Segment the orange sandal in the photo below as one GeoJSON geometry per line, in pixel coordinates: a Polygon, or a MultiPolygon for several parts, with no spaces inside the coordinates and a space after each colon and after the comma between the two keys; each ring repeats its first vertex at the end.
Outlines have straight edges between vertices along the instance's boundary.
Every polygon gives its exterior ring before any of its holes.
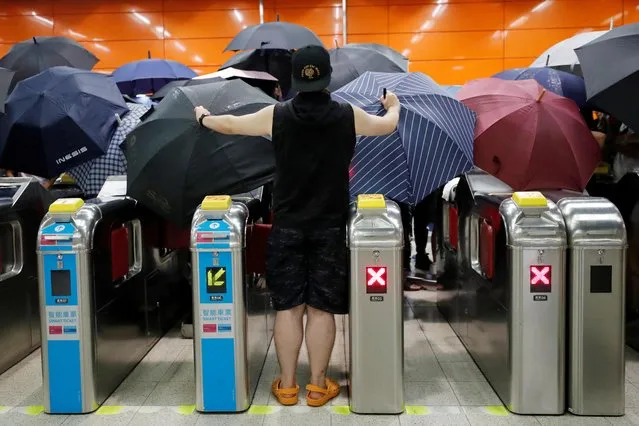
{"type": "Polygon", "coordinates": [[[298,403],[299,385],[297,385],[293,388],[288,388],[286,389],[280,388],[281,383],[281,379],[276,379],[272,384],[272,393],[276,398],[281,405],[288,406],[296,405],[298,403]]]}
{"type": "Polygon", "coordinates": [[[325,381],[326,387],[324,388],[311,384],[306,385],[307,395],[307,405],[313,407],[320,407],[324,405],[329,401],[339,395],[340,390],[339,385],[328,378],[326,378],[325,381]],[[323,397],[317,398],[310,398],[310,392],[321,393],[323,397]]]}

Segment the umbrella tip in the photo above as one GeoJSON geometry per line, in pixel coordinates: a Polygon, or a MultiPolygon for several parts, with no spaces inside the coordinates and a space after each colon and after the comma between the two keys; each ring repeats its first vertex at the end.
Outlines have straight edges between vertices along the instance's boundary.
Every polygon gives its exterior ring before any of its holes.
{"type": "Polygon", "coordinates": [[[541,93],[540,93],[538,98],[536,102],[538,103],[541,102],[541,101],[544,96],[546,92],[546,89],[542,89],[541,93]]]}
{"type": "Polygon", "coordinates": [[[37,44],[37,40],[35,36],[33,37],[32,37],[34,44],[37,44]]]}
{"type": "Polygon", "coordinates": [[[118,124],[119,125],[123,124],[122,123],[122,121],[120,115],[117,113],[115,113],[115,117],[118,124]]]}
{"type": "Polygon", "coordinates": [[[150,50],[147,51],[148,57],[148,59],[151,59],[151,54],[150,50]]]}
{"type": "Polygon", "coordinates": [[[335,47],[338,48],[339,48],[338,41],[335,37],[334,41],[335,47]]]}
{"type": "Polygon", "coordinates": [[[276,21],[279,22],[280,21],[280,17],[278,13],[276,16],[276,21]]]}
{"type": "Polygon", "coordinates": [[[550,55],[549,53],[546,58],[546,62],[545,66],[548,67],[549,63],[550,55]]]}

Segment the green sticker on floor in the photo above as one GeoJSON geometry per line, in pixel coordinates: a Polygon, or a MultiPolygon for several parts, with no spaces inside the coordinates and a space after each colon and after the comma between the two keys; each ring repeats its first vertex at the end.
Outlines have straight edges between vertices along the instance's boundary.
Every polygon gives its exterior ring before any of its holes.
{"type": "Polygon", "coordinates": [[[178,407],[178,413],[184,415],[190,415],[194,413],[195,409],[195,405],[183,405],[178,407]]]}
{"type": "Polygon", "coordinates": [[[102,406],[96,411],[96,415],[115,415],[119,414],[123,411],[124,407],[122,406],[102,406]]]}
{"type": "Polygon", "coordinates": [[[510,414],[504,406],[485,406],[487,407],[483,407],[486,413],[497,416],[507,416],[510,414]]]}
{"type": "Polygon", "coordinates": [[[351,412],[349,406],[332,406],[331,409],[334,414],[345,415],[349,415],[351,412]]]}
{"type": "Polygon", "coordinates": [[[422,406],[405,406],[405,413],[409,415],[427,415],[430,413],[428,409],[428,407],[422,406]]]}
{"type": "Polygon", "coordinates": [[[44,410],[44,406],[40,405],[33,405],[35,406],[30,406],[25,408],[25,414],[35,416],[40,415],[44,410]]]}
{"type": "Polygon", "coordinates": [[[266,415],[274,413],[276,411],[277,407],[272,406],[258,405],[253,405],[248,409],[248,414],[255,415],[266,415]]]}

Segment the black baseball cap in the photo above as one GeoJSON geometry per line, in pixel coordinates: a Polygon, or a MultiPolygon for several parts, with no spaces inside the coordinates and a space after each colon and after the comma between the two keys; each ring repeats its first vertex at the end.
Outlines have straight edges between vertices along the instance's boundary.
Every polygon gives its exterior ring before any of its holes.
{"type": "Polygon", "coordinates": [[[292,55],[292,89],[298,92],[311,92],[320,91],[328,87],[330,83],[332,70],[329,53],[323,46],[310,45],[299,49],[292,55]]]}

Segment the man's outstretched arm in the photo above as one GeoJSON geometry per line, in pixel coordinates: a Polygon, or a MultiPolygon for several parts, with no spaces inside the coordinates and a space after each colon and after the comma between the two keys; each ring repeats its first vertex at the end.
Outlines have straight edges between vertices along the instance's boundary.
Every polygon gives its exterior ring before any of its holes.
{"type": "Polygon", "coordinates": [[[255,113],[241,116],[225,115],[213,116],[202,106],[195,107],[196,120],[201,123],[204,127],[222,134],[254,136],[272,136],[272,127],[274,106],[268,106],[255,113]]]}

